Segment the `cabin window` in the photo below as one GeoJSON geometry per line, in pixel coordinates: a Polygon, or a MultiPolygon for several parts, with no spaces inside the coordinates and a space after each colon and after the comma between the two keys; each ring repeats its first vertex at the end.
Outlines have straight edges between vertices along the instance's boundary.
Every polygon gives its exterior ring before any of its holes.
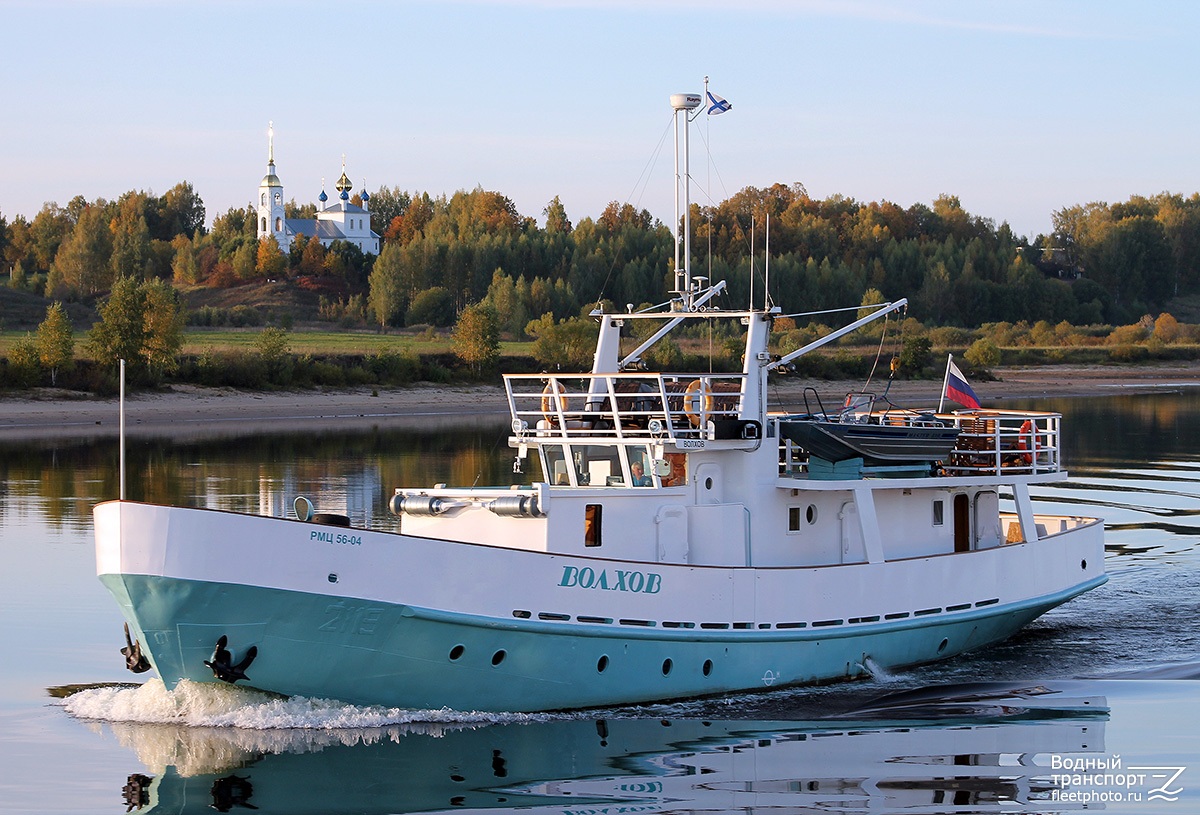
{"type": "Polygon", "coordinates": [[[585,511],[584,545],[588,547],[600,547],[602,542],[602,506],[598,504],[586,504],[585,511]]]}
{"type": "Polygon", "coordinates": [[[797,533],[801,531],[802,527],[802,509],[798,506],[790,506],[788,509],[788,533],[797,533]]]}
{"type": "Polygon", "coordinates": [[[933,526],[942,526],[944,523],[944,503],[941,499],[933,501],[932,507],[933,511],[933,526]]]}

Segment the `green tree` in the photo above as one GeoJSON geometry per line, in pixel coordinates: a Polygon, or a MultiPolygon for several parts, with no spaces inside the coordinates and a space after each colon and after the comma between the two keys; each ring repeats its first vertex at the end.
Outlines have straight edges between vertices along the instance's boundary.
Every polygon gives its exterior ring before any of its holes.
{"type": "Polygon", "coordinates": [[[498,323],[494,311],[489,307],[481,303],[475,303],[466,307],[460,315],[453,330],[452,341],[453,350],[457,357],[472,368],[477,373],[494,365],[499,360],[500,350],[498,323]]]}
{"type": "Polygon", "coordinates": [[[405,312],[406,299],[403,281],[403,248],[400,244],[388,243],[383,248],[372,269],[369,279],[368,308],[381,328],[396,324],[405,312]]]}
{"type": "Polygon", "coordinates": [[[176,290],[165,282],[157,279],[143,283],[142,288],[145,294],[145,311],[143,317],[144,337],[141,355],[152,377],[157,380],[164,373],[174,372],[178,366],[178,353],[182,345],[185,316],[179,302],[176,290]]]}
{"type": "Polygon", "coordinates": [[[1001,359],[1001,351],[992,341],[985,337],[980,337],[967,350],[964,355],[964,359],[976,370],[986,370],[1000,364],[1001,359]]]}
{"type": "Polygon", "coordinates": [[[113,279],[110,258],[112,251],[112,237],[104,212],[100,207],[88,206],[83,209],[74,228],[63,242],[51,265],[47,287],[52,296],[87,295],[98,293],[109,287],[113,279]]]}
{"type": "Polygon", "coordinates": [[[13,344],[8,356],[10,375],[14,383],[21,387],[30,387],[36,384],[41,374],[40,363],[36,340],[32,335],[28,333],[13,344]]]}
{"type": "Polygon", "coordinates": [[[36,335],[37,352],[41,365],[50,372],[52,386],[56,384],[58,370],[67,370],[73,362],[75,344],[72,324],[61,302],[54,302],[47,308],[46,317],[38,327],[36,335]]]}
{"type": "Polygon", "coordinates": [[[160,234],[154,236],[167,242],[180,235],[191,237],[198,234],[203,236],[206,213],[203,201],[188,181],[182,181],[166,192],[160,200],[160,234]]]}
{"type": "Polygon", "coordinates": [[[157,218],[157,200],[152,201],[142,192],[129,192],[117,201],[117,213],[109,225],[112,236],[112,249],[110,260],[113,277],[125,276],[148,277],[148,267],[152,266],[151,237],[147,214],[152,208],[157,218]]]}
{"type": "Polygon", "coordinates": [[[908,337],[904,342],[899,357],[899,366],[901,371],[909,375],[916,375],[929,366],[932,358],[932,345],[929,338],[925,336],[908,337]]]}
{"type": "Polygon", "coordinates": [[[140,281],[123,276],[114,283],[110,296],[99,309],[100,318],[89,334],[88,345],[97,362],[114,367],[118,360],[125,359],[132,377],[155,381],[178,366],[177,354],[182,345],[184,318],[174,289],[161,280],[140,281]]]}
{"type": "Polygon", "coordinates": [[[547,233],[558,233],[567,234],[572,231],[572,225],[568,217],[564,206],[561,202],[559,196],[555,196],[547,205],[543,212],[546,224],[545,229],[547,233]]]}
{"type": "Polygon", "coordinates": [[[452,294],[445,287],[436,286],[421,292],[414,298],[406,313],[405,322],[409,326],[421,324],[426,324],[441,327],[448,326],[455,322],[454,301],[452,294]]]}
{"type": "Polygon", "coordinates": [[[121,359],[125,359],[132,373],[138,372],[142,362],[142,348],[145,341],[145,327],[144,323],[146,307],[144,287],[133,277],[122,277],[114,282],[109,296],[99,308],[99,320],[89,332],[88,347],[99,364],[112,367],[121,359]]]}
{"type": "Polygon", "coordinates": [[[559,322],[555,321],[552,313],[548,312],[539,318],[529,321],[524,332],[534,338],[532,353],[538,361],[549,368],[582,370],[591,365],[594,348],[595,324],[589,319],[581,317],[570,318],[559,322]]]}
{"type": "Polygon", "coordinates": [[[256,351],[265,364],[271,381],[285,385],[291,376],[291,350],[288,331],[280,327],[266,327],[260,333],[255,342],[256,351]]]}

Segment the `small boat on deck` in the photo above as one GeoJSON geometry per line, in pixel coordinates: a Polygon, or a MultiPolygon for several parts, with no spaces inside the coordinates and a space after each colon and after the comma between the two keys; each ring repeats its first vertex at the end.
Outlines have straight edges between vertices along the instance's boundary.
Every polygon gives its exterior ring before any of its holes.
{"type": "Polygon", "coordinates": [[[780,423],[780,431],[783,437],[801,446],[812,456],[833,464],[858,459],[866,466],[906,468],[912,466],[927,467],[949,459],[962,429],[952,420],[942,419],[932,412],[893,409],[874,411],[875,397],[871,394],[847,395],[846,408],[837,413],[815,412],[782,419],[780,423]]]}
{"type": "MultiPolygon", "coordinates": [[[[128,662],[133,669],[154,668],[169,688],[181,680],[237,682],[271,692],[408,708],[526,711],[623,705],[869,676],[868,665],[889,669],[942,659],[1007,638],[1041,614],[1105,582],[1103,524],[1097,517],[1035,511],[1029,485],[1064,480],[1059,413],[981,410],[840,423],[840,445],[884,463],[898,446],[905,461],[941,462],[881,477],[867,467],[820,467],[839,458],[814,434],[827,426],[768,408],[768,378],[796,358],[905,306],[900,299],[782,357],[768,347],[778,307],[719,308],[724,281],[705,286],[691,274],[687,208],[670,302],[640,311],[593,312],[599,331],[592,369],[588,373],[514,374],[504,376],[518,474],[511,484],[484,486],[415,485],[397,488],[387,504],[397,517],[394,530],[358,528],[299,499],[294,517],[274,517],[118,500],[94,509],[98,575],[117,600],[129,625],[128,662]],[[647,372],[640,364],[646,352],[680,325],[708,325],[721,320],[744,337],[743,365],[738,371],[647,372]]],[[[702,100],[699,94],[677,94],[671,98],[677,130],[702,100]]]]}

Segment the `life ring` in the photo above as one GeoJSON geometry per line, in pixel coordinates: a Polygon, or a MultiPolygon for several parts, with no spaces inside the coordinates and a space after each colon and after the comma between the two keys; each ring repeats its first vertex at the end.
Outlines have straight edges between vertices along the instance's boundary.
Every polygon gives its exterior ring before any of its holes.
{"type": "Polygon", "coordinates": [[[686,389],[684,399],[684,412],[693,427],[699,427],[701,423],[702,413],[711,413],[713,409],[713,395],[705,389],[702,379],[692,380],[686,389]]]}
{"type": "Polygon", "coordinates": [[[1033,450],[1035,449],[1035,437],[1033,425],[1031,420],[1025,420],[1019,429],[1017,449],[1024,451],[1019,457],[1026,465],[1032,465],[1034,460],[1033,450]]]}
{"type": "Polygon", "coordinates": [[[565,414],[569,409],[569,398],[564,395],[566,391],[565,386],[557,380],[553,380],[544,387],[541,402],[541,410],[546,419],[555,419],[558,415],[556,408],[556,399],[561,405],[561,411],[565,414]]]}

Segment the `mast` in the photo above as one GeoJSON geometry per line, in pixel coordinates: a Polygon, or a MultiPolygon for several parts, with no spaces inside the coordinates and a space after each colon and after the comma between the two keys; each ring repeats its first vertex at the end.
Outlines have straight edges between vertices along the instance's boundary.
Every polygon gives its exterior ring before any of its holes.
{"type": "Polygon", "coordinates": [[[674,113],[675,150],[674,155],[675,187],[675,217],[673,227],[675,242],[675,293],[679,294],[683,303],[683,310],[692,311],[693,284],[690,266],[691,251],[690,242],[690,174],[689,113],[702,105],[702,96],[692,93],[680,93],[671,95],[670,100],[674,113]],[[679,232],[680,212],[680,192],[681,180],[684,194],[682,257],[679,232]],[[680,114],[683,115],[684,166],[681,177],[679,140],[680,130],[680,114]]]}

